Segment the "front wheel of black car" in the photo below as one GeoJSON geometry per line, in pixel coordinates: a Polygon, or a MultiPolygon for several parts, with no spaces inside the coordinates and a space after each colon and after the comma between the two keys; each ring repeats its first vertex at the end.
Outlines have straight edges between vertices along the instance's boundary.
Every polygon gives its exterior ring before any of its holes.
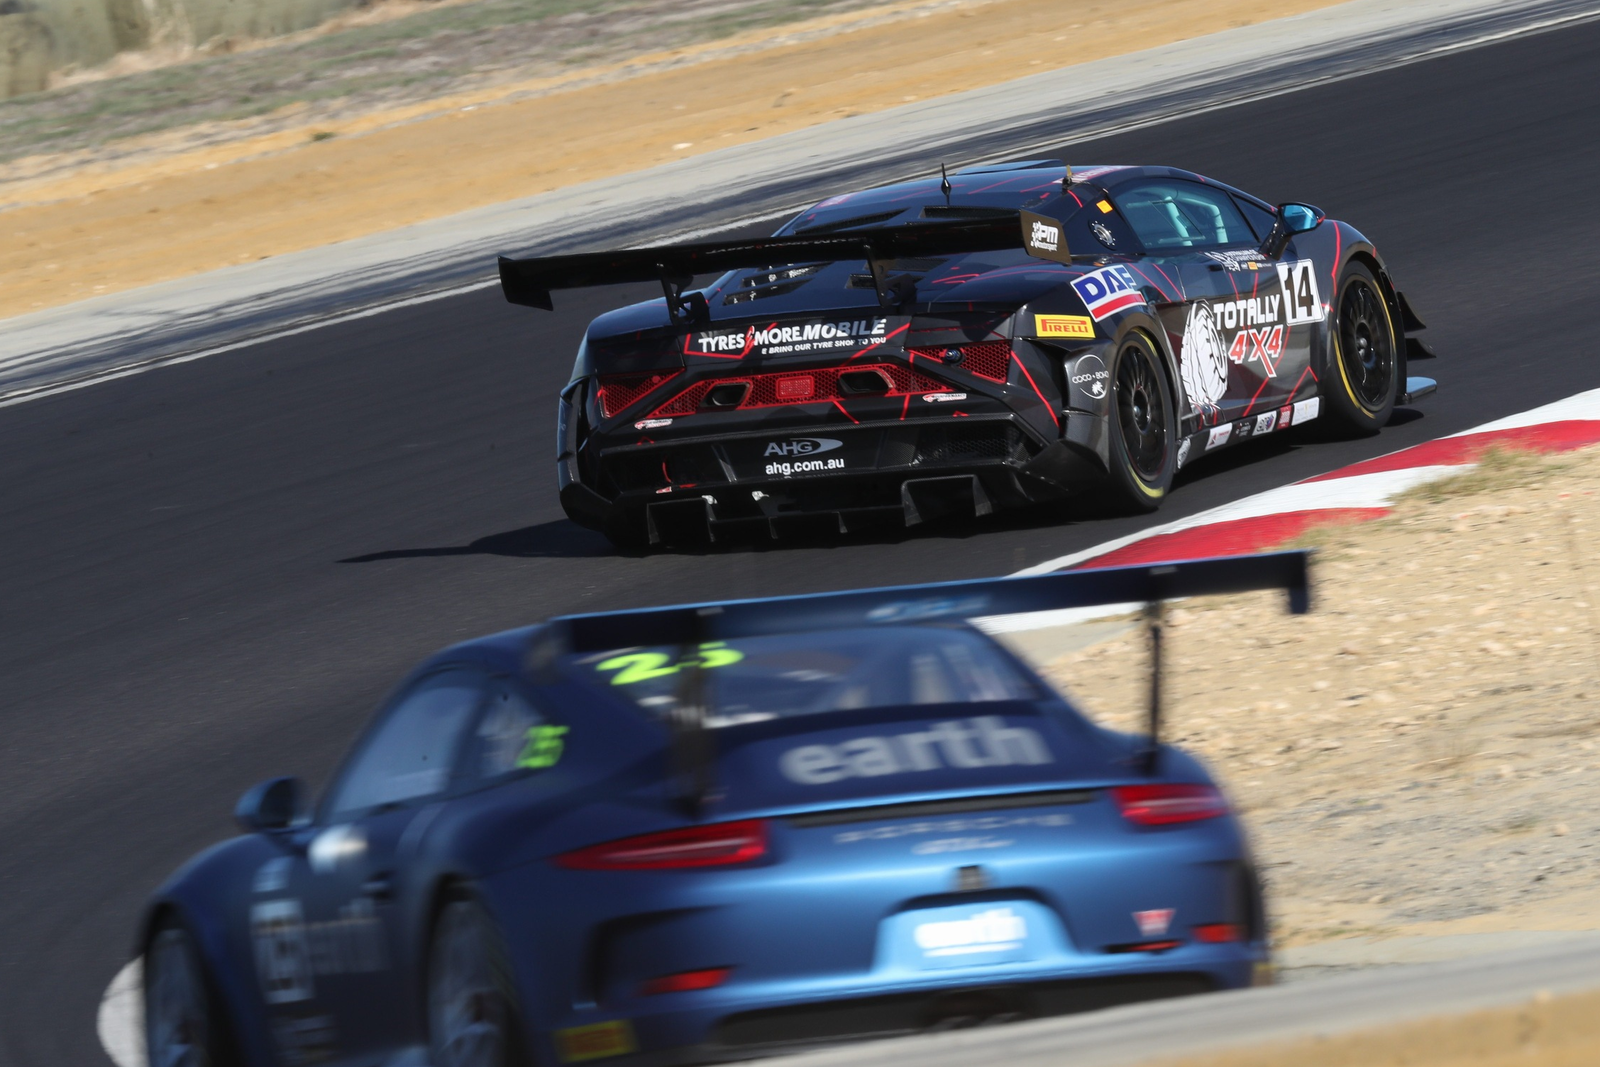
{"type": "Polygon", "coordinates": [[[1369,436],[1378,433],[1389,419],[1395,405],[1399,384],[1398,340],[1390,312],[1378,282],[1369,269],[1359,261],[1346,265],[1337,293],[1336,315],[1329,341],[1331,348],[1323,388],[1331,427],[1351,436],[1369,436]]]}
{"type": "Polygon", "coordinates": [[[197,945],[185,926],[175,917],[169,916],[157,929],[146,948],[144,960],[144,1015],[147,1063],[164,1067],[215,1067],[233,1061],[226,1053],[226,1037],[212,988],[197,945]]]}
{"type": "Polygon", "coordinates": [[[1118,350],[1111,373],[1113,388],[1110,433],[1110,474],[1121,502],[1137,511],[1154,511],[1170,489],[1176,466],[1176,427],[1175,404],[1169,380],[1150,341],[1137,332],[1126,337],[1118,350]]]}
{"type": "Polygon", "coordinates": [[[519,1067],[529,1061],[523,1051],[517,999],[510,965],[494,923],[482,906],[468,895],[458,894],[445,903],[436,920],[429,952],[426,983],[428,1032],[432,1067],[519,1067]]]}

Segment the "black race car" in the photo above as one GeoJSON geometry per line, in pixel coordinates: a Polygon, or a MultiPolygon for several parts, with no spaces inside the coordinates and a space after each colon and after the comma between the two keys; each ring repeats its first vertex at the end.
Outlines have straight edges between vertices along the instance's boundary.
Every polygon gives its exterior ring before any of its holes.
{"type": "Polygon", "coordinates": [[[1073,168],[1053,159],[988,166],[829,198],[801,213],[770,238],[499,261],[503,290],[511,302],[549,309],[552,289],[659,279],[665,296],[603,314],[591,324],[560,400],[557,462],[561,501],[569,517],[627,547],[710,540],[734,524],[753,524],[775,535],[818,524],[844,532],[883,519],[906,524],[1086,496],[1121,508],[1157,508],[1180,468],[1206,452],[1317,420],[1335,434],[1376,434],[1395,407],[1433,391],[1432,380],[1407,377],[1407,359],[1433,354],[1413,335],[1423,327],[1366,236],[1302,203],[1276,206],[1196,174],[1167,167],[1105,166],[1073,168]],[[713,284],[691,291],[694,276],[715,274],[713,284]]]}

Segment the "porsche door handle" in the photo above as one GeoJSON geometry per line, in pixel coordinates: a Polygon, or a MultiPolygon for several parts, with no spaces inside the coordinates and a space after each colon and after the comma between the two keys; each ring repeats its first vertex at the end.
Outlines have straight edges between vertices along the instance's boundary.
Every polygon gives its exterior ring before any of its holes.
{"type": "Polygon", "coordinates": [[[394,885],[392,872],[385,871],[374,875],[362,883],[361,890],[364,895],[378,901],[386,901],[392,898],[394,885]]]}

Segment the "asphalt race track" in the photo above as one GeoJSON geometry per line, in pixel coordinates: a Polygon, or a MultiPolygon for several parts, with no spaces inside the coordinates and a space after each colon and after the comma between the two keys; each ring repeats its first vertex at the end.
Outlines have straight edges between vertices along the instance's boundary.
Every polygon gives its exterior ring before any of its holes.
{"type": "Polygon", "coordinates": [[[554,400],[588,318],[647,289],[561,294],[554,316],[512,307],[491,290],[423,304],[0,410],[0,657],[6,781],[0,796],[0,1065],[103,1064],[93,1028],[96,1004],[126,956],[141,897],[179,861],[230,831],[229,809],[246,785],[275,772],[321,780],[365,714],[410,662],[444,643],[565,611],[1007,573],[1136,529],[1600,385],[1588,300],[1599,288],[1600,206],[1591,189],[1600,167],[1600,24],[1589,23],[1165,124],[1071,150],[1075,162],[1174,162],[1273,198],[1308,200],[1372,235],[1424,319],[1441,359],[1412,369],[1440,378],[1440,392],[1373,441],[1299,447],[1275,441],[1195,465],[1158,519],[1017,520],[967,533],[933,531],[899,539],[619,559],[601,538],[566,523],[556,503],[551,468],[554,400]]]}

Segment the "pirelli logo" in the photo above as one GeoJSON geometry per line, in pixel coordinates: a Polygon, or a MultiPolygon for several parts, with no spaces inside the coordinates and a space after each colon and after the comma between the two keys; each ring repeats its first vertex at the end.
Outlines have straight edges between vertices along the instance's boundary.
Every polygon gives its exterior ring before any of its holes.
{"type": "Polygon", "coordinates": [[[577,1063],[631,1053],[637,1050],[632,1028],[627,1020],[615,1020],[578,1027],[557,1030],[555,1034],[558,1053],[565,1063],[577,1063]]]}
{"type": "Polygon", "coordinates": [[[1051,315],[1035,315],[1035,335],[1041,337],[1063,337],[1092,339],[1095,335],[1093,324],[1090,318],[1083,316],[1051,315]]]}

